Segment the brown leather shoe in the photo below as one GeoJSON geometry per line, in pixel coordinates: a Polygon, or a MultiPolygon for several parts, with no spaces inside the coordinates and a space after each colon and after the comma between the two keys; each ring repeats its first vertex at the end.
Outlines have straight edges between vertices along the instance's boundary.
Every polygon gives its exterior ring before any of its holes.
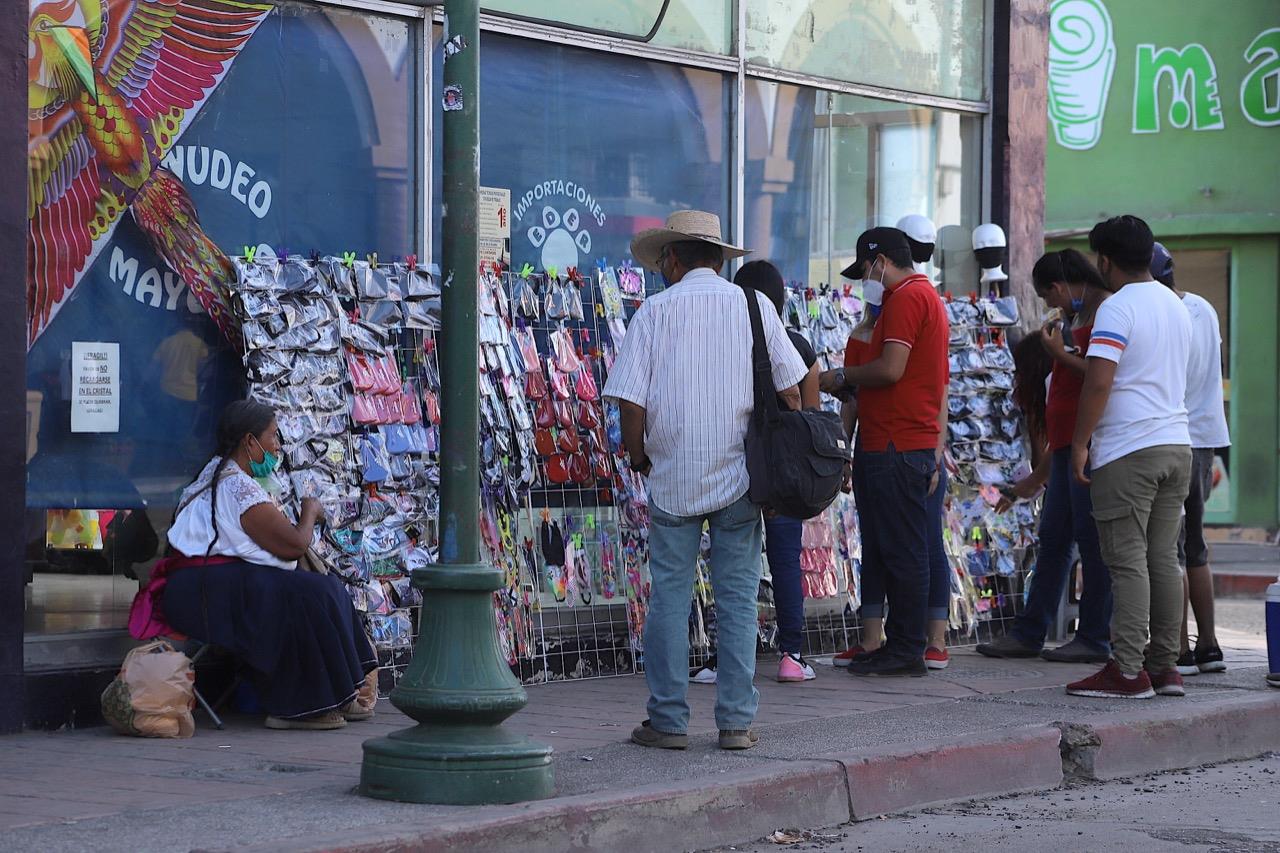
{"type": "Polygon", "coordinates": [[[726,750],[744,750],[752,748],[758,744],[760,738],[751,730],[719,730],[719,748],[726,750]]]}
{"type": "Polygon", "coordinates": [[[683,750],[687,749],[688,743],[688,735],[683,733],[669,733],[661,732],[653,728],[649,720],[645,720],[642,724],[634,729],[631,735],[631,742],[646,747],[666,749],[683,750]]]}

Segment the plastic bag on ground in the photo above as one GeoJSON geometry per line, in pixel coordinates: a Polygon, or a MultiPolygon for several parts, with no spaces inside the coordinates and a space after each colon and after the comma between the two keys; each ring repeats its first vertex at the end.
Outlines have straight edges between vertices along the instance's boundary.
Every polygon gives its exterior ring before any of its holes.
{"type": "Polygon", "coordinates": [[[134,648],[126,656],[120,672],[104,692],[101,699],[104,719],[120,734],[147,737],[187,738],[194,734],[194,673],[190,659],[165,641],[159,640],[134,648]]]}

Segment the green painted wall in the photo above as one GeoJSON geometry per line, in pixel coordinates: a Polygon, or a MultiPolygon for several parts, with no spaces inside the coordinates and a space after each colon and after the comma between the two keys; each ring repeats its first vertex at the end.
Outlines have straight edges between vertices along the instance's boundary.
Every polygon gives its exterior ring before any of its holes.
{"type": "Polygon", "coordinates": [[[1280,525],[1280,238],[1280,1],[1254,0],[1208,3],[1197,0],[1054,0],[1052,7],[1046,188],[1046,232],[1055,243],[1076,243],[1096,221],[1122,212],[1141,215],[1171,250],[1224,249],[1231,253],[1230,416],[1233,444],[1230,466],[1230,511],[1207,515],[1209,522],[1271,527],[1280,525]]]}
{"type": "Polygon", "coordinates": [[[1046,156],[1046,228],[1050,233],[1086,228],[1099,219],[1125,211],[1142,214],[1159,234],[1227,234],[1280,232],[1280,91],[1280,3],[1275,0],[1233,0],[1211,4],[1201,0],[1057,0],[1052,4],[1049,138],[1046,156]],[[1180,63],[1192,71],[1180,98],[1175,98],[1172,69],[1180,63]],[[1245,115],[1242,94],[1254,117],[1245,115]],[[1277,122],[1269,127],[1253,123],[1259,120],[1277,122]],[[1244,56],[1252,44],[1252,63],[1244,56]]]}

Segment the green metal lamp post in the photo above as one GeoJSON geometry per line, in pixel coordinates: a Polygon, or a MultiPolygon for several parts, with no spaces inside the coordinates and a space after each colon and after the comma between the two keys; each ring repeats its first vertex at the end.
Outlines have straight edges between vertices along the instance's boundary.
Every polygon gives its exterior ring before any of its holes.
{"type": "Polygon", "coordinates": [[[446,0],[444,77],[443,256],[442,338],[440,351],[442,388],[440,564],[414,573],[413,582],[425,594],[419,636],[412,660],[390,701],[419,725],[365,742],[360,794],[393,801],[452,804],[510,803],[550,797],[555,790],[550,748],[504,729],[502,722],[527,704],[526,692],[511,672],[498,646],[492,592],[503,587],[503,572],[481,561],[478,521],[479,506],[477,281],[479,261],[477,236],[479,171],[479,0],[446,0]]]}

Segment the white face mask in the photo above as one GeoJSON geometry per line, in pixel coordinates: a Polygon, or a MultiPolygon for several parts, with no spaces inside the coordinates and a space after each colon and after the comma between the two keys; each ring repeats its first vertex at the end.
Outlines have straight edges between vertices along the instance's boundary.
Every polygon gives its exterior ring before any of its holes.
{"type": "Polygon", "coordinates": [[[880,281],[864,279],[862,283],[863,301],[869,304],[880,305],[883,299],[884,285],[880,281]]]}

